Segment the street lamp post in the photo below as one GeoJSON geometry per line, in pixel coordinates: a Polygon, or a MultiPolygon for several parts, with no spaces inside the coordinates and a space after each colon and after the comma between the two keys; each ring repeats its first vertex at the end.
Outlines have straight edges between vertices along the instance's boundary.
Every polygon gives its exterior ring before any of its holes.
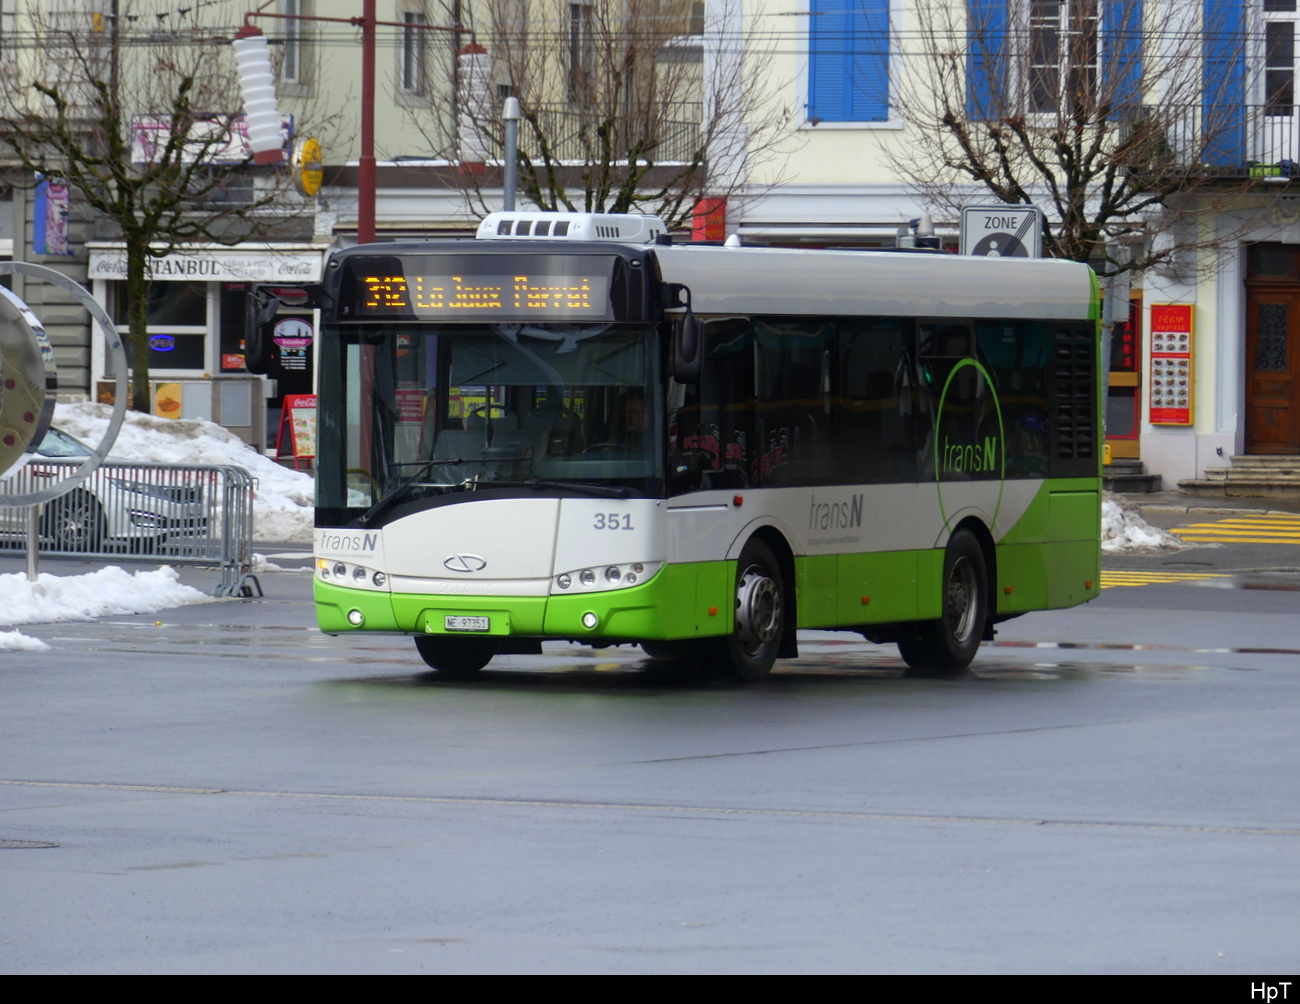
{"type": "Polygon", "coordinates": [[[521,116],[519,99],[512,96],[505,99],[502,117],[505,122],[506,130],[504,173],[503,183],[504,187],[503,206],[504,211],[513,211],[515,207],[517,180],[518,123],[521,116]]]}
{"type": "MultiPolygon", "coordinates": [[[[376,0],[364,0],[361,17],[343,18],[279,14],[260,9],[245,13],[245,26],[236,37],[237,54],[241,39],[263,34],[250,23],[250,19],[258,17],[286,20],[347,23],[362,29],[362,84],[360,118],[360,133],[361,147],[358,174],[358,213],[357,234],[359,243],[371,243],[375,240],[376,162],[374,152],[374,129],[376,28],[380,26],[401,28],[405,30],[426,30],[472,35],[471,29],[403,22],[379,21],[376,17],[376,0]]],[[[273,83],[270,92],[274,101],[273,83]]],[[[269,0],[262,8],[271,5],[269,0]]],[[[245,98],[248,106],[248,95],[246,91],[245,98]]],[[[269,74],[269,58],[266,62],[269,74]]]]}

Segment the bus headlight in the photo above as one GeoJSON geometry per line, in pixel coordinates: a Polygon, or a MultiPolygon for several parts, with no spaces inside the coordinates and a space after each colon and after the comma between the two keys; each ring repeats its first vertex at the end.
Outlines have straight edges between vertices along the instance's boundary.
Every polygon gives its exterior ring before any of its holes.
{"type": "Polygon", "coordinates": [[[611,566],[606,569],[605,576],[608,582],[612,583],[616,583],[621,579],[621,574],[619,568],[615,566],[611,566]]]}
{"type": "Polygon", "coordinates": [[[661,569],[663,562],[631,562],[606,566],[600,575],[590,568],[556,573],[551,589],[555,592],[572,590],[580,592],[617,590],[648,581],[661,569]]]}
{"type": "Polygon", "coordinates": [[[557,578],[557,584],[560,589],[568,589],[572,583],[572,579],[570,575],[566,574],[560,574],[557,578]]]}
{"type": "Polygon", "coordinates": [[[582,585],[589,586],[593,585],[595,582],[595,573],[590,569],[585,569],[580,572],[579,579],[582,585]]]}

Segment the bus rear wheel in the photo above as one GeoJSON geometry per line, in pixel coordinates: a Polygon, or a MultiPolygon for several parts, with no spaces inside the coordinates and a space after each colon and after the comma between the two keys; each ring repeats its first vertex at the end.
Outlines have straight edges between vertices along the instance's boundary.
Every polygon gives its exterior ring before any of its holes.
{"type": "Polygon", "coordinates": [[[942,614],[938,620],[919,623],[897,639],[900,653],[910,668],[935,676],[952,676],[960,674],[972,661],[979,647],[989,607],[986,567],[983,551],[976,537],[967,530],[958,530],[950,539],[945,552],[942,586],[942,614]]]}
{"type": "Polygon", "coordinates": [[[488,664],[495,654],[489,644],[473,639],[446,638],[426,636],[415,636],[415,643],[418,651],[425,663],[445,677],[451,679],[471,679],[477,677],[484,666],[488,664]]]}
{"type": "Polygon", "coordinates": [[[723,641],[723,657],[728,668],[743,682],[757,682],[769,674],[778,653],[785,630],[786,609],[785,588],[779,564],[770,547],[760,539],[751,539],[742,550],[737,566],[734,624],[733,633],[723,641]]]}

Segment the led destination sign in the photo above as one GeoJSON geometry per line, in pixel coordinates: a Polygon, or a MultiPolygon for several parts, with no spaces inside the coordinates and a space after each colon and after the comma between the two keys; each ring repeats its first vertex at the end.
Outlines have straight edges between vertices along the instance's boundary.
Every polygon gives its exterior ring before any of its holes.
{"type": "Polygon", "coordinates": [[[569,319],[579,318],[606,319],[609,311],[608,267],[585,273],[559,274],[530,274],[522,271],[511,274],[434,273],[395,275],[378,270],[358,273],[356,284],[357,317],[412,316],[421,319],[467,317],[475,314],[500,318],[569,319]]]}

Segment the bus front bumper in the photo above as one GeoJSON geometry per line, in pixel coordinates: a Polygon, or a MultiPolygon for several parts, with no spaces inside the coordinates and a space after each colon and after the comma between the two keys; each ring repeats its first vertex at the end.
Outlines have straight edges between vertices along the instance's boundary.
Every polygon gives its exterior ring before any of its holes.
{"type": "Polygon", "coordinates": [[[314,587],[318,622],[322,632],[335,635],[358,631],[440,635],[589,641],[668,640],[725,635],[731,633],[733,605],[727,600],[735,573],[734,561],[668,565],[646,583],[626,588],[567,595],[531,596],[476,596],[416,594],[353,588],[315,579],[314,587]],[[448,624],[467,624],[454,618],[487,618],[486,630],[448,630],[448,624]]]}

